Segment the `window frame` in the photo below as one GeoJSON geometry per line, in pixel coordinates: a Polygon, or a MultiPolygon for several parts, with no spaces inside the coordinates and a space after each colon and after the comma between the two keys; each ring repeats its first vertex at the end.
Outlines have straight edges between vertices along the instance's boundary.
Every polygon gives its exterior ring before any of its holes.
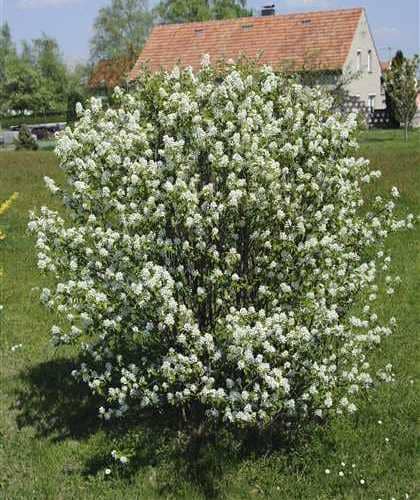
{"type": "Polygon", "coordinates": [[[358,49],[356,53],[356,70],[358,71],[362,71],[362,50],[360,49],[358,49]]]}
{"type": "Polygon", "coordinates": [[[375,104],[376,98],[377,97],[376,94],[369,94],[368,97],[368,107],[369,113],[374,113],[376,108],[375,104]]]}
{"type": "Polygon", "coordinates": [[[372,51],[370,48],[368,51],[368,72],[371,73],[372,73],[372,51]]]}

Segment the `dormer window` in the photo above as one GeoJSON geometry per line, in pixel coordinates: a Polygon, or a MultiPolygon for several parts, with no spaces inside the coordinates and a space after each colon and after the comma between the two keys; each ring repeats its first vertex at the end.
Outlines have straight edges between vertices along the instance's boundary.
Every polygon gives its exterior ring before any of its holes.
{"type": "Polygon", "coordinates": [[[361,71],[362,67],[362,53],[360,49],[357,52],[357,59],[356,63],[357,71],[361,71]]]}
{"type": "Polygon", "coordinates": [[[372,71],[372,50],[369,50],[368,53],[368,72],[371,73],[372,71]]]}

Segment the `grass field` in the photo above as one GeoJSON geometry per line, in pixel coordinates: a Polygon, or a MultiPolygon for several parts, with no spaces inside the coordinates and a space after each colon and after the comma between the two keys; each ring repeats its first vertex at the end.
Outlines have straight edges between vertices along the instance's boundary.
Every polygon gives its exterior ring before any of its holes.
{"type": "MultiPolygon", "coordinates": [[[[72,368],[71,353],[55,352],[49,343],[49,331],[53,318],[39,305],[37,288],[44,284],[36,269],[33,242],[26,231],[29,210],[44,204],[55,205],[43,185],[43,175],[63,181],[52,152],[0,152],[0,201],[18,190],[20,198],[0,222],[8,238],[0,244],[0,263],[4,270],[0,300],[4,307],[0,325],[0,500],[35,499],[110,499],[201,498],[220,496],[230,499],[266,498],[276,499],[390,499],[419,498],[418,441],[420,350],[420,226],[413,231],[392,236],[387,243],[394,256],[393,269],[403,278],[403,284],[393,297],[381,297],[381,311],[384,317],[394,315],[399,319],[398,332],[383,344],[372,359],[373,363],[393,363],[397,376],[395,384],[382,387],[359,401],[360,410],[355,416],[332,420],[325,426],[315,428],[292,444],[283,443],[270,453],[239,453],[224,447],[223,443],[211,444],[193,465],[185,455],[178,452],[173,440],[167,438],[165,428],[145,423],[136,431],[140,449],[136,467],[126,474],[115,470],[105,478],[103,471],[110,459],[109,431],[96,418],[96,408],[90,405],[83,390],[73,385],[67,375],[72,368]],[[12,351],[12,347],[19,344],[23,346],[12,351]]],[[[370,195],[387,191],[394,184],[401,190],[401,209],[406,212],[420,213],[420,133],[412,133],[408,144],[404,143],[401,131],[365,132],[361,138],[361,153],[371,159],[372,167],[383,170],[383,176],[370,195]]]]}

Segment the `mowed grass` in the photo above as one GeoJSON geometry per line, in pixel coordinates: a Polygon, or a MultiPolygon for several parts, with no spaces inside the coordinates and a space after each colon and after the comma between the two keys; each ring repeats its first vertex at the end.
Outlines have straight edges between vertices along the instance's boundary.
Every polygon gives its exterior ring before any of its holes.
{"type": "MultiPolygon", "coordinates": [[[[0,200],[6,199],[12,192],[19,191],[19,197],[15,205],[0,222],[8,238],[0,244],[0,262],[4,270],[0,301],[4,306],[0,327],[0,499],[110,499],[199,498],[218,496],[230,499],[266,498],[275,499],[387,499],[419,498],[418,439],[420,352],[420,228],[391,236],[387,246],[394,256],[393,269],[404,281],[393,297],[380,296],[381,314],[385,317],[396,316],[399,322],[398,332],[384,343],[372,358],[372,363],[379,366],[392,362],[397,375],[395,384],[383,386],[358,400],[359,410],[355,416],[331,420],[324,426],[311,429],[294,442],[281,444],[269,453],[238,453],[221,443],[211,444],[201,452],[196,461],[178,451],[175,440],[169,437],[163,423],[141,423],[137,430],[139,449],[136,465],[126,474],[114,468],[111,475],[105,478],[102,471],[111,462],[109,432],[96,417],[96,406],[90,404],[85,391],[72,383],[69,374],[73,366],[72,353],[57,352],[49,345],[49,331],[54,319],[38,302],[38,288],[46,284],[36,269],[34,242],[27,232],[28,211],[43,205],[57,206],[43,185],[43,175],[64,181],[51,152],[0,152],[0,200]],[[11,347],[22,343],[22,348],[12,352],[11,347]]],[[[395,185],[401,190],[401,212],[420,213],[420,133],[412,133],[408,144],[404,143],[401,131],[365,132],[361,137],[361,153],[371,159],[372,168],[383,170],[383,176],[369,195],[383,194],[395,185]]]]}

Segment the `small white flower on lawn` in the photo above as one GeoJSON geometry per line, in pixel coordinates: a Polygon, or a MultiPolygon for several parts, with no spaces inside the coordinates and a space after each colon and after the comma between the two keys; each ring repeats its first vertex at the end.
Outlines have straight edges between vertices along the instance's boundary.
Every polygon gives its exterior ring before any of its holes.
{"type": "Polygon", "coordinates": [[[393,186],[391,190],[391,194],[394,198],[398,198],[400,195],[399,191],[397,187],[393,186]]]}

